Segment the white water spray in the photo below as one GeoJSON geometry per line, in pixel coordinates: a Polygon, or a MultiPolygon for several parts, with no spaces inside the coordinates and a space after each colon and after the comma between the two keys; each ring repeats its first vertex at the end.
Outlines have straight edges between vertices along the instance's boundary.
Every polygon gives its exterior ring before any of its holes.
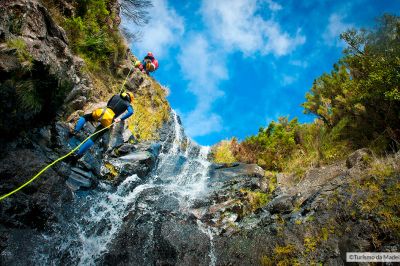
{"type": "MultiPolygon", "coordinates": [[[[99,189],[89,192],[90,196],[77,198],[73,217],[66,217],[59,226],[57,235],[51,239],[50,245],[56,246],[56,253],[63,255],[67,254],[71,263],[75,263],[79,265],[94,265],[107,251],[108,246],[117,235],[124,222],[124,218],[137,207],[148,203],[139,201],[141,193],[159,188],[162,193],[172,195],[177,198],[180,203],[180,211],[187,211],[193,199],[203,195],[208,177],[208,171],[210,164],[207,160],[209,152],[209,147],[202,147],[185,137],[183,129],[175,112],[171,115],[173,119],[172,130],[163,145],[170,145],[168,149],[163,149],[158,158],[158,163],[156,168],[145,184],[138,185],[141,181],[136,175],[128,176],[116,189],[104,183],[100,183],[99,189]]],[[[210,252],[211,265],[215,265],[214,247],[212,240],[212,232],[199,224],[199,229],[210,238],[210,252]]],[[[48,265],[54,258],[41,257],[41,261],[48,265]]]]}

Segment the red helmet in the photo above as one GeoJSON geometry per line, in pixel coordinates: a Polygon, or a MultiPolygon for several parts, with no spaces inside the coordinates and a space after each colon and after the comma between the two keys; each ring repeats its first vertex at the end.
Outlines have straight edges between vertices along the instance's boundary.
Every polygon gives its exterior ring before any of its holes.
{"type": "Polygon", "coordinates": [[[147,55],[147,56],[154,57],[152,52],[148,52],[147,55]]]}

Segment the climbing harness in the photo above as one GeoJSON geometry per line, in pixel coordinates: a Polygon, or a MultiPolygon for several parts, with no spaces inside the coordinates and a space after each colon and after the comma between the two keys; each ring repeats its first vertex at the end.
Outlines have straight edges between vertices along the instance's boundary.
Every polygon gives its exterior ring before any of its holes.
{"type": "MultiPolygon", "coordinates": [[[[41,170],[34,176],[26,182],[17,188],[10,192],[0,197],[0,201],[1,201],[6,198],[17,192],[34,181],[36,179],[43,173],[48,169],[60,161],[61,161],[69,156],[79,149],[84,143],[92,137],[105,130],[109,128],[116,123],[117,122],[115,122],[108,124],[112,119],[109,122],[108,120],[110,119],[106,119],[108,122],[104,123],[101,123],[102,125],[107,124],[105,127],[93,133],[89,136],[77,146],[68,153],[61,157],[55,160],[49,164],[41,170]]],[[[132,66],[129,71],[121,87],[120,94],[121,92],[125,91],[124,87],[128,78],[131,73],[134,66],[132,66]]],[[[108,108],[104,108],[106,109],[100,109],[101,111],[99,117],[101,120],[105,120],[103,116],[107,113],[108,108]]]]}
{"type": "Polygon", "coordinates": [[[115,122],[95,132],[89,136],[82,142],[68,153],[65,155],[55,160],[51,163],[49,164],[41,170],[34,176],[29,180],[17,188],[10,192],[0,197],[0,201],[8,197],[17,192],[34,181],[36,179],[49,168],[72,154],[77,150],[88,140],[92,137],[105,130],[112,126],[112,125],[116,123],[117,122],[115,122]]]}

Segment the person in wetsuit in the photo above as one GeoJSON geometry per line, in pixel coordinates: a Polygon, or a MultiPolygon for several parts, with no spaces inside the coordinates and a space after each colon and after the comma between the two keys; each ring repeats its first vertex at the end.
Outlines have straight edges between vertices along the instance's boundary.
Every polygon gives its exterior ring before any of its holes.
{"type": "MultiPolygon", "coordinates": [[[[103,108],[99,108],[90,113],[84,115],[80,117],[74,129],[74,135],[81,130],[87,121],[94,122],[100,122],[95,131],[96,132],[104,128],[110,126],[114,122],[119,123],[117,122],[123,121],[128,118],[133,114],[133,109],[132,105],[134,97],[132,92],[125,92],[115,95],[108,101],[107,106],[103,108]],[[119,116],[123,113],[126,112],[120,119],[119,116]]],[[[87,150],[94,145],[95,141],[101,138],[107,130],[103,130],[103,131],[93,136],[84,143],[79,149],[72,157],[72,162],[77,160],[84,155],[87,150]]]]}

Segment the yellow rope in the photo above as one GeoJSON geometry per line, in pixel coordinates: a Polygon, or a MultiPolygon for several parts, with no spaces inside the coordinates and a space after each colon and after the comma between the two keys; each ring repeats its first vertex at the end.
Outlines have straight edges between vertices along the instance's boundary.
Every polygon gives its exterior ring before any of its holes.
{"type": "MultiPolygon", "coordinates": [[[[89,136],[82,142],[68,153],[61,157],[55,160],[51,163],[49,164],[41,170],[34,176],[29,180],[17,188],[10,192],[0,197],[0,201],[8,197],[17,192],[34,181],[36,179],[44,172],[49,168],[57,163],[62,160],[69,156],[77,150],[78,150],[80,146],[84,144],[88,139],[105,130],[112,126],[112,125],[116,123],[116,121],[108,126],[96,132],[95,132],[89,136]]],[[[125,86],[126,82],[134,67],[134,64],[130,69],[121,87],[120,93],[122,93],[124,89],[124,84],[125,86]]]]}
{"type": "Polygon", "coordinates": [[[132,66],[131,67],[125,79],[124,80],[123,85],[122,83],[121,89],[119,93],[123,93],[121,92],[125,91],[124,85],[125,85],[128,78],[131,73],[131,72],[134,67],[134,65],[132,66]]]}
{"type": "Polygon", "coordinates": [[[55,160],[51,163],[49,164],[41,170],[34,176],[29,180],[17,188],[10,192],[0,197],[0,201],[8,197],[17,192],[23,188],[28,185],[36,179],[44,172],[49,168],[57,163],[62,160],[69,156],[77,150],[78,150],[80,146],[84,144],[88,139],[101,132],[107,129],[112,126],[115,122],[108,126],[99,130],[95,132],[89,136],[82,142],[68,153],[65,155],[55,160]]]}

